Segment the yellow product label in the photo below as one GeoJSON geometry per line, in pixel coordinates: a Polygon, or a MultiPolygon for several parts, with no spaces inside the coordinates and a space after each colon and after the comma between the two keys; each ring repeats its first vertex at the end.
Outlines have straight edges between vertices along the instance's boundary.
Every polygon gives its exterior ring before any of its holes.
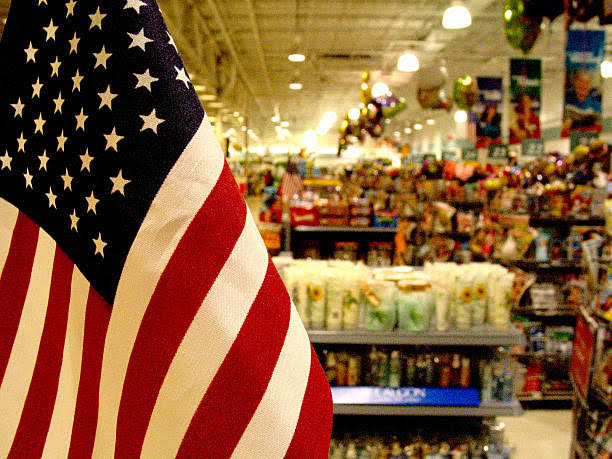
{"type": "Polygon", "coordinates": [[[472,290],[468,287],[464,287],[461,292],[460,297],[461,301],[465,303],[469,303],[472,301],[473,293],[472,295],[472,290]]]}
{"type": "Polygon", "coordinates": [[[312,286],[309,285],[309,291],[308,289],[309,298],[313,301],[317,302],[321,300],[323,296],[323,292],[322,288],[318,285],[312,286]]]}
{"type": "Polygon", "coordinates": [[[487,290],[485,286],[483,284],[479,284],[475,287],[475,291],[474,293],[477,298],[482,299],[486,298],[487,294],[487,290]]]}

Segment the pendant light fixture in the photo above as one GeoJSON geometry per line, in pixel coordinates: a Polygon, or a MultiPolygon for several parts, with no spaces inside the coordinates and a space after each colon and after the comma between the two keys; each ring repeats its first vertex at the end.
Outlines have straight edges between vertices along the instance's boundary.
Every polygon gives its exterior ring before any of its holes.
{"type": "Polygon", "coordinates": [[[447,8],[443,15],[442,24],[445,29],[461,29],[469,27],[472,21],[470,13],[466,6],[460,1],[454,1],[448,9],[447,8]]]}
{"type": "Polygon", "coordinates": [[[397,65],[397,69],[402,72],[415,72],[419,70],[420,65],[417,56],[411,53],[406,53],[399,57],[397,65]]]}
{"type": "Polygon", "coordinates": [[[602,78],[611,78],[612,76],[612,61],[608,60],[604,60],[601,64],[600,71],[601,69],[601,74],[602,78]]]}

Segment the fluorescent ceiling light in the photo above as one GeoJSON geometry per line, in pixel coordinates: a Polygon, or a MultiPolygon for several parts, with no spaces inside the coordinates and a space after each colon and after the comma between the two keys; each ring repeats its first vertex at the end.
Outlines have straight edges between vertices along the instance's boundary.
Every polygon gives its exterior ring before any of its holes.
{"type": "Polygon", "coordinates": [[[457,123],[464,123],[467,121],[468,115],[467,117],[467,112],[463,110],[457,110],[459,111],[455,112],[454,119],[457,123]]]}
{"type": "Polygon", "coordinates": [[[349,110],[348,114],[348,118],[353,121],[357,121],[359,119],[360,115],[360,110],[357,108],[353,108],[349,110]]]}
{"type": "Polygon", "coordinates": [[[411,53],[407,53],[399,57],[397,65],[397,69],[402,72],[414,72],[419,70],[420,65],[417,56],[411,53]]]}
{"type": "Polygon", "coordinates": [[[234,111],[233,114],[234,117],[237,118],[241,115],[240,114],[238,111],[234,111]]]}
{"type": "Polygon", "coordinates": [[[426,122],[426,124],[430,126],[435,125],[435,120],[433,119],[427,119],[426,122]]]}
{"type": "Polygon", "coordinates": [[[325,135],[337,121],[337,113],[330,111],[325,113],[318,125],[316,131],[317,135],[325,135]]]}
{"type": "Polygon", "coordinates": [[[400,131],[396,131],[395,130],[394,135],[396,138],[400,138],[401,137],[401,133],[400,131]]]}
{"type": "Polygon", "coordinates": [[[317,135],[315,131],[313,130],[309,130],[304,133],[304,134],[301,139],[301,145],[308,150],[315,150],[317,147],[317,135]]]}
{"type": "Polygon", "coordinates": [[[212,101],[216,100],[217,96],[213,94],[203,94],[199,95],[200,100],[205,101],[212,101]]]}
{"type": "Polygon", "coordinates": [[[196,84],[195,86],[194,84],[194,90],[197,92],[202,92],[206,91],[207,87],[204,85],[200,85],[196,84]]]}
{"type": "Polygon", "coordinates": [[[419,123],[415,123],[413,127],[413,128],[415,128],[413,129],[418,131],[423,129],[423,125],[419,123]]]}
{"type": "Polygon", "coordinates": [[[404,130],[405,135],[406,134],[410,134],[412,133],[412,129],[410,127],[406,127],[404,130]]]}
{"type": "Polygon", "coordinates": [[[221,108],[225,105],[221,102],[210,102],[210,103],[206,105],[211,108],[221,108]]]}
{"type": "Polygon", "coordinates": [[[241,130],[242,132],[246,132],[247,131],[247,127],[243,125],[242,127],[241,125],[241,130]]]}
{"type": "Polygon", "coordinates": [[[443,17],[442,24],[445,29],[461,29],[466,28],[470,26],[472,21],[471,16],[469,10],[461,3],[459,2],[454,4],[445,11],[443,17]]]}
{"type": "Polygon", "coordinates": [[[245,118],[242,116],[241,115],[238,119],[239,122],[242,123],[244,122],[245,118]]]}
{"type": "Polygon", "coordinates": [[[304,55],[300,53],[293,53],[288,56],[289,61],[294,62],[304,62],[305,60],[305,55],[304,55]]]}
{"type": "Polygon", "coordinates": [[[303,86],[302,83],[298,82],[292,82],[289,84],[289,88],[293,90],[301,90],[303,86]]]}
{"type": "Polygon", "coordinates": [[[604,78],[611,78],[612,76],[612,61],[606,60],[604,60],[601,65],[601,76],[604,78]]]}
{"type": "Polygon", "coordinates": [[[379,82],[375,84],[374,84],[371,90],[372,95],[374,98],[378,98],[387,95],[389,92],[389,88],[385,83],[379,82]]]}
{"type": "Polygon", "coordinates": [[[285,128],[289,127],[290,123],[287,121],[285,121],[281,122],[281,128],[285,128]]]}
{"type": "Polygon", "coordinates": [[[279,123],[280,121],[280,117],[277,115],[276,115],[272,117],[271,120],[274,123],[279,123]]]}

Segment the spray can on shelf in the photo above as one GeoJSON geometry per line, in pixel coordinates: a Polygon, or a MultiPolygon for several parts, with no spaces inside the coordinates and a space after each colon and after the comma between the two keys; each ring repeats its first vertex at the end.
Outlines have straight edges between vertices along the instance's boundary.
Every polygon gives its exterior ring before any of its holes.
{"type": "Polygon", "coordinates": [[[470,383],[470,357],[462,357],[461,361],[460,388],[468,388],[470,383]]]}
{"type": "Polygon", "coordinates": [[[379,352],[378,382],[378,387],[389,387],[389,377],[390,369],[389,354],[386,352],[379,352]]]}
{"type": "Polygon", "coordinates": [[[392,388],[399,388],[401,380],[401,362],[399,350],[395,350],[391,352],[388,381],[389,382],[388,386],[392,388]]]}
{"type": "Polygon", "coordinates": [[[359,356],[351,355],[348,361],[348,375],[347,382],[348,386],[355,386],[359,385],[360,377],[360,360],[359,356]]]}
{"type": "Polygon", "coordinates": [[[425,378],[424,385],[427,387],[434,387],[434,375],[435,371],[433,363],[433,359],[431,354],[426,354],[425,359],[425,378]]]}
{"type": "Polygon", "coordinates": [[[374,346],[373,346],[369,355],[369,371],[366,378],[366,384],[369,386],[378,386],[379,370],[380,363],[379,354],[374,346]]]}
{"type": "Polygon", "coordinates": [[[415,384],[416,361],[414,356],[410,356],[406,358],[405,379],[405,385],[408,387],[413,387],[415,384]]]}

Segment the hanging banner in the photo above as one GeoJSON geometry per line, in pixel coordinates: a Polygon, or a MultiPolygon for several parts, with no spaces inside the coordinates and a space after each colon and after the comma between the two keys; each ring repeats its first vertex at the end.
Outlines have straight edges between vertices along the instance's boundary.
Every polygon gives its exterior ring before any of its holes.
{"type": "Polygon", "coordinates": [[[541,136],[540,124],[541,92],[541,79],[542,71],[541,60],[537,59],[511,59],[510,64],[511,86],[511,100],[510,131],[509,144],[519,144],[526,139],[539,139],[541,136]]]}
{"type": "Polygon", "coordinates": [[[477,82],[479,93],[478,101],[474,108],[470,122],[475,123],[476,139],[476,148],[486,148],[492,144],[502,144],[501,130],[502,78],[478,77],[477,82]]]}
{"type": "Polygon", "coordinates": [[[565,105],[562,130],[562,137],[568,137],[571,131],[582,130],[594,130],[601,131],[602,125],[602,105],[600,65],[603,60],[605,51],[605,32],[598,30],[569,30],[566,51],[566,66],[565,105]]]}

